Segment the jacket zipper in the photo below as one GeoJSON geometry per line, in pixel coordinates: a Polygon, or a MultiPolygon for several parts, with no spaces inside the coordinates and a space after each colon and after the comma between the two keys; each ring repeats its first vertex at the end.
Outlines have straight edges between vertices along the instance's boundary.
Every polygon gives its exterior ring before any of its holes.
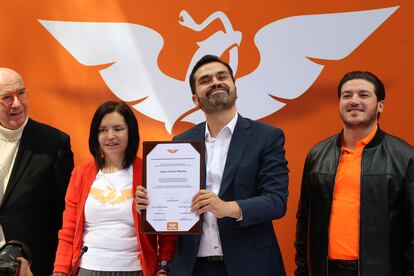
{"type": "Polygon", "coordinates": [[[361,261],[361,212],[362,192],[363,178],[364,164],[364,160],[365,146],[364,149],[362,151],[361,161],[360,170],[360,196],[359,219],[359,242],[358,240],[359,245],[358,252],[359,252],[358,269],[358,276],[360,276],[361,271],[360,267],[361,261]]]}

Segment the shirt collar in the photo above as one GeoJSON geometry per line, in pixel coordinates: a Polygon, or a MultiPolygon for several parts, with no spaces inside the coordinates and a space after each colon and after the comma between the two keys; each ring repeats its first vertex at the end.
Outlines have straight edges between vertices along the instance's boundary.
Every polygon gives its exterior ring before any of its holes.
{"type": "MultiPolygon", "coordinates": [[[[374,137],[378,129],[378,128],[377,124],[374,129],[365,137],[357,142],[356,145],[356,151],[361,151],[374,137]]],[[[354,151],[342,145],[342,149],[346,152],[353,153],[354,151]]]]}
{"type": "MultiPolygon", "coordinates": [[[[223,129],[227,129],[229,130],[231,135],[233,134],[237,121],[238,117],[238,113],[235,114],[235,115],[229,123],[222,128],[219,132],[220,133],[223,129]]],[[[211,138],[211,135],[208,126],[208,122],[206,122],[205,133],[205,137],[206,139],[211,138]]]]}
{"type": "Polygon", "coordinates": [[[372,140],[376,133],[378,128],[377,124],[374,129],[364,138],[360,141],[358,141],[364,144],[364,146],[366,145],[372,140]]]}

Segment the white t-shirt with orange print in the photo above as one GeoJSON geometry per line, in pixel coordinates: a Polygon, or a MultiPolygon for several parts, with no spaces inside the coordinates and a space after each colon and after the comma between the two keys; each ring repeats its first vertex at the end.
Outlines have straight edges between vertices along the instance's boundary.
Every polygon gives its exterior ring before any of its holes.
{"type": "Polygon", "coordinates": [[[141,266],[137,257],[139,250],[135,230],[132,212],[133,197],[132,192],[132,165],[128,168],[112,173],[105,174],[99,171],[91,187],[85,206],[85,225],[83,238],[83,242],[89,249],[82,258],[80,267],[91,270],[104,271],[135,271],[142,270],[141,266]]]}

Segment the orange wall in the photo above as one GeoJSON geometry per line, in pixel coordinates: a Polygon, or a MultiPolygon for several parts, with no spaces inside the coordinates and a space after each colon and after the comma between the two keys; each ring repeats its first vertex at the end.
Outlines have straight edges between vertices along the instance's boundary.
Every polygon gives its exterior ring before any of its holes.
{"type": "MultiPolygon", "coordinates": [[[[341,123],[338,117],[338,103],[336,93],[336,86],[341,76],[348,71],[358,69],[374,71],[384,82],[387,90],[384,113],[381,117],[382,128],[414,144],[413,117],[414,94],[412,87],[414,37],[412,33],[412,20],[414,9],[414,2],[410,0],[393,1],[383,0],[345,1],[341,0],[251,1],[166,1],[158,0],[148,1],[126,0],[120,1],[98,0],[49,0],[37,1],[15,0],[2,2],[0,13],[0,67],[10,67],[21,73],[29,89],[30,113],[32,117],[57,127],[70,134],[77,164],[90,159],[87,144],[90,119],[97,106],[104,101],[117,98],[108,88],[98,73],[99,67],[88,67],[81,64],[71,55],[38,23],[38,19],[70,21],[127,22],[148,26],[163,35],[164,45],[157,62],[164,73],[174,78],[183,80],[189,63],[196,48],[196,43],[223,27],[218,22],[212,24],[202,32],[196,33],[177,24],[178,14],[185,8],[198,23],[217,10],[225,12],[235,29],[243,32],[243,41],[239,48],[239,64],[238,77],[249,74],[260,62],[259,53],[253,41],[255,33],[262,27],[274,21],[291,16],[364,10],[400,6],[395,13],[346,58],[336,61],[317,61],[326,66],[321,74],[309,89],[301,97],[286,101],[287,105],[277,112],[260,120],[285,130],[287,155],[290,171],[290,191],[287,216],[280,221],[274,223],[289,275],[293,275],[294,263],[294,239],[295,219],[303,162],[309,148],[318,141],[340,130],[341,123]]],[[[140,127],[141,141],[168,139],[192,125],[188,123],[175,123],[172,135],[168,134],[161,123],[136,112],[140,127]]]]}

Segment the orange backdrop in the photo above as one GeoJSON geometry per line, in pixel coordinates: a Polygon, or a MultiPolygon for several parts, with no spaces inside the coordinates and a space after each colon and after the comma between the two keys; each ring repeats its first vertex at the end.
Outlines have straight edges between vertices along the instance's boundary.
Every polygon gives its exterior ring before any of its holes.
{"type": "MultiPolygon", "coordinates": [[[[165,74],[183,81],[187,68],[200,40],[222,28],[217,21],[201,32],[194,32],[177,24],[179,12],[185,9],[199,23],[218,9],[227,15],[235,29],[243,32],[243,43],[238,47],[239,67],[236,77],[249,74],[260,62],[259,52],[254,43],[254,36],[260,28],[274,21],[293,16],[366,10],[397,6],[398,10],[393,14],[357,48],[343,60],[327,61],[317,61],[325,66],[321,74],[307,91],[300,97],[284,102],[288,104],[279,111],[260,120],[282,128],[286,135],[286,148],[290,171],[290,191],[287,216],[274,224],[286,264],[288,275],[292,275],[294,267],[294,239],[295,219],[303,162],[307,152],[312,145],[340,130],[341,122],[338,116],[338,103],[336,93],[336,86],[341,76],[348,71],[358,69],[373,71],[384,81],[387,91],[384,114],[380,117],[382,128],[414,144],[414,134],[412,125],[414,96],[412,85],[414,39],[411,28],[414,9],[414,1],[368,0],[361,1],[319,0],[218,1],[173,1],[155,0],[149,1],[127,0],[112,1],[108,0],[47,0],[39,1],[16,0],[2,1],[0,12],[0,66],[13,68],[23,76],[29,90],[30,116],[70,133],[76,164],[90,160],[87,144],[89,124],[96,107],[104,101],[117,98],[108,88],[99,74],[96,66],[88,67],[81,64],[39,23],[38,19],[66,21],[105,22],[127,22],[146,26],[162,34],[165,42],[158,59],[158,64],[165,74]]],[[[141,141],[168,139],[193,125],[179,122],[174,125],[171,136],[165,129],[163,124],[135,111],[140,125],[141,141]]]]}

